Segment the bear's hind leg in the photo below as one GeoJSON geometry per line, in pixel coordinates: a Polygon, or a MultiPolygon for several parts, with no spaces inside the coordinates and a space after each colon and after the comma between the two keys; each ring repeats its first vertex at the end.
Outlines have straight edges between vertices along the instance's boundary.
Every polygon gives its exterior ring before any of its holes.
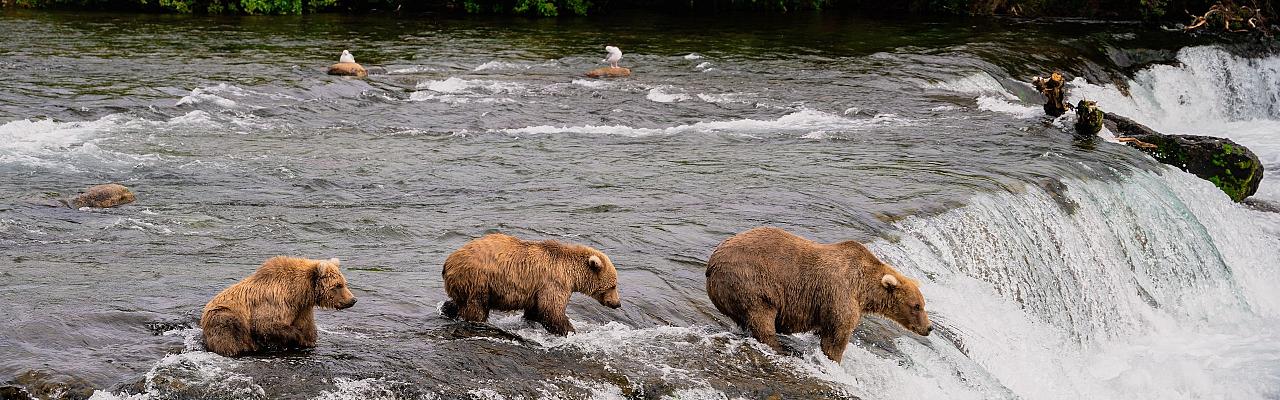
{"type": "Polygon", "coordinates": [[[252,338],[247,322],[228,312],[219,310],[215,310],[205,315],[201,322],[205,347],[209,351],[228,357],[232,357],[257,350],[252,338]]]}
{"type": "Polygon", "coordinates": [[[525,309],[523,316],[524,319],[531,322],[542,322],[543,319],[541,313],[537,308],[537,306],[536,306],[525,309]]]}
{"type": "Polygon", "coordinates": [[[778,340],[775,327],[776,322],[777,310],[772,308],[763,308],[750,311],[747,316],[747,326],[753,337],[757,340],[773,349],[776,352],[781,353],[782,349],[778,340]]]}
{"type": "Polygon", "coordinates": [[[445,301],[440,310],[441,315],[445,317],[445,318],[454,319],[458,318],[459,312],[459,307],[457,303],[451,299],[446,301],[445,301]]]}
{"type": "Polygon", "coordinates": [[[458,315],[461,319],[472,322],[486,322],[489,312],[487,303],[481,297],[471,297],[473,298],[466,299],[458,312],[458,315]]]}

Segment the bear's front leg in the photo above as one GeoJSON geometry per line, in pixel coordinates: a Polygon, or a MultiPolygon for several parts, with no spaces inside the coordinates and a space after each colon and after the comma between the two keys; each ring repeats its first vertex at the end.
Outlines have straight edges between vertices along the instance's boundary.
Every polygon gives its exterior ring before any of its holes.
{"type": "Polygon", "coordinates": [[[842,361],[843,354],[849,342],[850,337],[852,333],[852,329],[842,329],[841,331],[835,332],[820,332],[821,342],[821,347],[824,354],[830,359],[838,364],[842,361]]]}
{"type": "Polygon", "coordinates": [[[310,348],[315,346],[317,339],[317,329],[314,320],[314,312],[310,309],[306,309],[293,321],[292,325],[300,331],[301,335],[300,340],[294,344],[298,347],[310,348]]]}

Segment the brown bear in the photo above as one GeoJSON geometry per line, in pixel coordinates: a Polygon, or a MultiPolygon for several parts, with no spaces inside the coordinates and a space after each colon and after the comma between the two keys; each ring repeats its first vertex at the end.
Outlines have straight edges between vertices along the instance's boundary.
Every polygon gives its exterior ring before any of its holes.
{"type": "Polygon", "coordinates": [[[219,293],[205,307],[200,321],[206,349],[225,356],[234,356],[268,347],[314,347],[316,340],[316,327],[314,322],[313,307],[345,309],[354,305],[357,300],[347,287],[346,279],[339,269],[339,259],[319,260],[278,256],[268,260],[251,275],[219,293]]]}
{"type": "Polygon", "coordinates": [[[620,305],[615,267],[604,253],[587,246],[549,241],[526,241],[504,234],[489,234],[466,244],[448,257],[444,264],[442,273],[446,291],[450,299],[442,307],[442,314],[450,318],[460,317],[466,321],[485,322],[491,309],[503,311],[524,310],[525,319],[541,323],[550,333],[564,335],[575,331],[565,312],[572,292],[586,293],[603,305],[617,309],[620,305]]]}
{"type": "Polygon", "coordinates": [[[824,354],[833,361],[840,362],[849,339],[864,312],[880,314],[921,335],[928,335],[933,328],[924,309],[925,301],[916,282],[878,259],[860,243],[851,241],[829,244],[817,243],[777,228],[759,227],[733,236],[718,246],[709,258],[706,273],[708,294],[715,307],[760,341],[777,351],[781,350],[776,335],[817,331],[824,354]]]}

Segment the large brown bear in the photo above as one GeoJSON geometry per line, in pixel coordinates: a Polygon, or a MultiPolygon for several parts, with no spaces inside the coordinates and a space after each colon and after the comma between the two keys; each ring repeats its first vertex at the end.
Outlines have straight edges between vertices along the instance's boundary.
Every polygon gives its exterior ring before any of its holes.
{"type": "Polygon", "coordinates": [[[442,312],[448,318],[460,317],[466,321],[485,322],[491,309],[503,311],[524,310],[524,318],[541,323],[552,334],[563,335],[575,331],[565,312],[572,292],[587,294],[602,304],[615,309],[620,307],[616,269],[604,253],[587,246],[549,241],[525,241],[504,234],[490,234],[466,244],[446,258],[442,273],[446,291],[450,299],[443,305],[442,312]]]}
{"type": "Polygon", "coordinates": [[[357,300],[347,287],[346,279],[339,269],[339,259],[319,260],[279,256],[269,259],[253,274],[219,293],[205,307],[200,321],[206,349],[225,356],[234,356],[268,347],[314,347],[316,340],[313,307],[344,309],[353,306],[357,300]]]}
{"type": "Polygon", "coordinates": [[[933,328],[924,309],[925,302],[916,282],[879,260],[858,242],[848,241],[831,244],[820,244],[777,228],[759,227],[739,234],[720,244],[709,258],[706,273],[708,294],[715,307],[751,333],[753,337],[777,351],[781,348],[775,335],[815,331],[820,336],[823,353],[833,361],[840,362],[849,339],[863,312],[880,314],[921,335],[928,335],[933,328]]]}

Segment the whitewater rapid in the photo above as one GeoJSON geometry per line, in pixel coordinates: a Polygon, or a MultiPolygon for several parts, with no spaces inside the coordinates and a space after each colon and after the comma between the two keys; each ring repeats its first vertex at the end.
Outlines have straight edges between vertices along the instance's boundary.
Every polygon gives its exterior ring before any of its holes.
{"type": "Polygon", "coordinates": [[[1069,82],[1068,95],[1071,104],[1083,98],[1097,101],[1105,110],[1127,116],[1164,133],[1224,137],[1246,146],[1258,156],[1264,165],[1264,180],[1254,197],[1280,204],[1280,56],[1275,55],[1262,58],[1247,58],[1233,55],[1220,48],[1209,46],[1183,48],[1177,54],[1178,65],[1155,65],[1137,72],[1128,83],[1128,96],[1113,85],[1097,85],[1078,78],[1069,82]]]}

